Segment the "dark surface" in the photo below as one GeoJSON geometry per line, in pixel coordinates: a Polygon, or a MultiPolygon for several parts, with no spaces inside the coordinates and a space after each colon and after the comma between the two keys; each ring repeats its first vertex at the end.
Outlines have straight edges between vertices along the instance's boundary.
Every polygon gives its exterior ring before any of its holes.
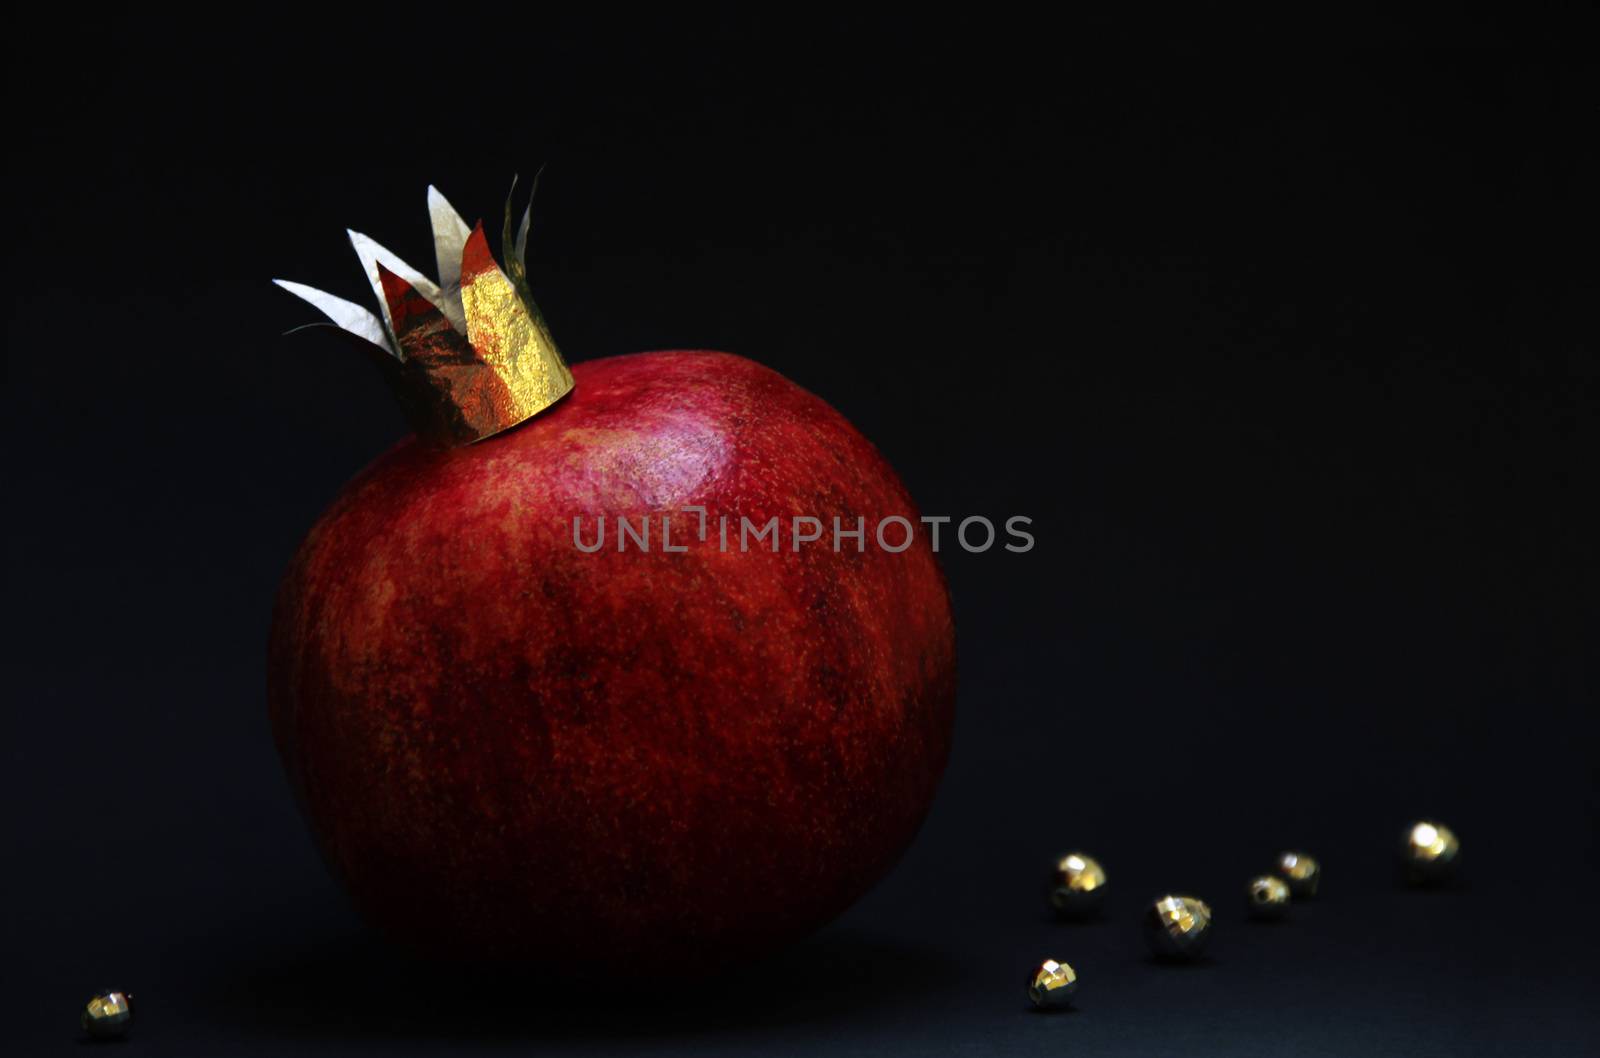
{"type": "Polygon", "coordinates": [[[118,1054],[459,1054],[475,1045],[528,1052],[1574,1054],[1596,1047],[1596,861],[1595,290],[1594,65],[1548,55],[1458,52],[1271,57],[1192,46],[1168,53],[999,27],[627,25],[348,34],[260,25],[173,37],[142,19],[41,29],[13,57],[8,563],[11,621],[5,739],[4,1021],[20,1055],[75,1048],[76,1006],[106,984],[135,992],[140,1020],[118,1054]],[[563,349],[574,360],[662,346],[724,348],[759,359],[827,398],[884,449],[928,513],[1033,516],[1039,546],[1030,554],[947,555],[964,666],[956,749],[934,813],[898,871],[841,921],[784,959],[685,989],[668,966],[619,966],[614,981],[579,998],[412,966],[363,932],[313,853],[271,750],[263,698],[264,644],[273,586],[299,537],[347,478],[401,434],[400,417],[367,365],[326,334],[279,335],[313,316],[264,281],[279,274],[367,300],[341,228],[358,227],[431,270],[423,188],[434,181],[468,214],[496,218],[510,172],[544,162],[531,279],[563,349]],[[1190,969],[1148,964],[1136,929],[1141,901],[1171,887],[1209,897],[1220,913],[1212,961],[1190,969]],[[1389,858],[1403,821],[1423,814],[1457,826],[1469,860],[1466,886],[1429,894],[1397,887],[1389,858]],[[1326,861],[1325,894],[1276,927],[1243,921],[1244,881],[1291,844],[1326,861]],[[1068,845],[1098,853],[1115,886],[1103,921],[1069,928],[1043,914],[1042,871],[1068,845]],[[1049,954],[1082,972],[1077,1012],[1038,1017],[1023,1010],[1023,973],[1049,954]]]}

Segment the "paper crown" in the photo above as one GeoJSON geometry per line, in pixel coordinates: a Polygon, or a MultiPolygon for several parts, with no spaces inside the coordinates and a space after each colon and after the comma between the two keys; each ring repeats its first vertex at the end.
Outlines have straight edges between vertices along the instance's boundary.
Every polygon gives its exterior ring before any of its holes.
{"type": "Polygon", "coordinates": [[[393,388],[416,432],[426,440],[448,446],[467,444],[502,432],[545,410],[571,391],[575,383],[529,292],[526,277],[526,249],[531,217],[531,196],[512,239],[514,183],[507,199],[502,241],[507,266],[503,272],[489,251],[481,221],[471,229],[434,186],[427,189],[440,281],[436,284],[368,237],[352,230],[347,233],[377,298],[382,319],[361,306],[307,286],[280,279],[272,282],[316,307],[340,329],[361,339],[393,388]]]}

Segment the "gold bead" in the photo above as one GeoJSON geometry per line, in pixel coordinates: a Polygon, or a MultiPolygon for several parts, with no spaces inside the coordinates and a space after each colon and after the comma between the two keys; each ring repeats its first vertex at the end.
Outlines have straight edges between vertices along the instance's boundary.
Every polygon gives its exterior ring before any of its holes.
{"type": "Polygon", "coordinates": [[[82,1028],[91,1036],[97,1039],[108,1039],[120,1037],[127,1031],[132,1019],[132,994],[113,991],[94,996],[85,1006],[81,1019],[82,1028]]]}
{"type": "Polygon", "coordinates": [[[1448,878],[1456,868],[1460,853],[1460,842],[1452,830],[1441,823],[1429,821],[1418,821],[1406,829],[1402,843],[1402,858],[1409,880],[1418,883],[1440,882],[1448,878]]]}
{"type": "Polygon", "coordinates": [[[1316,859],[1303,852],[1289,851],[1280,854],[1275,865],[1275,870],[1287,883],[1292,896],[1296,899],[1305,899],[1316,895],[1320,882],[1320,865],[1316,859]]]}
{"type": "Polygon", "coordinates": [[[1093,858],[1082,852],[1070,852],[1059,858],[1053,870],[1050,892],[1051,903],[1060,914],[1073,917],[1082,917],[1097,909],[1104,895],[1107,877],[1101,865],[1093,858]]]}
{"type": "Polygon", "coordinates": [[[1077,974],[1070,965],[1047,958],[1029,976],[1027,986],[1029,998],[1035,1007],[1042,1009],[1057,1009],[1069,1005],[1078,983],[1077,974]]]}
{"type": "Polygon", "coordinates": [[[1290,902],[1290,888],[1284,881],[1274,875],[1264,875],[1252,879],[1247,886],[1248,904],[1250,915],[1255,918],[1265,920],[1281,918],[1287,910],[1290,902]]]}
{"type": "Polygon", "coordinates": [[[1195,897],[1178,895],[1166,895],[1156,899],[1145,914],[1146,936],[1152,950],[1158,956],[1170,958],[1193,959],[1199,956],[1210,939],[1212,911],[1209,905],[1195,897]]]}

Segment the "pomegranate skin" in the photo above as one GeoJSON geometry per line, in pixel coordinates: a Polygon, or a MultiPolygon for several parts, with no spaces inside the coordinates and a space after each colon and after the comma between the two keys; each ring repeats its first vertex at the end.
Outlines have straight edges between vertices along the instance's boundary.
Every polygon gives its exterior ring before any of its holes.
{"type": "MultiPolygon", "coordinates": [[[[768,952],[841,913],[893,865],[924,818],[949,751],[955,692],[954,632],[947,589],[908,493],[880,454],[832,407],[772,371],[731,354],[674,350],[576,364],[576,390],[553,409],[494,439],[442,452],[407,438],[355,478],[311,530],[286,572],[276,604],[269,655],[269,702],[274,735],[294,791],[327,862],[367,918],[394,937],[441,956],[516,961],[531,971],[577,975],[647,956],[690,970],[768,952]],[[873,537],[879,518],[900,514],[919,530],[908,550],[890,554],[873,537]],[[618,550],[617,516],[650,518],[649,550],[618,550]],[[759,527],[778,517],[780,552],[763,539],[740,551],[740,517],[759,527]],[[820,518],[824,536],[792,551],[791,518],[820,518]],[[848,536],[833,550],[833,517],[849,530],[866,518],[865,551],[848,536]],[[588,554],[574,544],[574,517],[591,547],[605,515],[605,547],[588,554]],[[682,506],[706,508],[706,539],[698,540],[699,517],[682,506]],[[671,515],[671,547],[663,549],[662,515],[671,515]],[[720,549],[720,517],[729,518],[729,547],[720,549]]],[[[899,547],[903,530],[891,524],[884,540],[899,547]]]]}

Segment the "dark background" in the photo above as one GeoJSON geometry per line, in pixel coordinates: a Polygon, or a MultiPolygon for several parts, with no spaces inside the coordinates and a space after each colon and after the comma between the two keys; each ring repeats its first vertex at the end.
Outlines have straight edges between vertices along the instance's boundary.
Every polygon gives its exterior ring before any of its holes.
{"type": "Polygon", "coordinates": [[[1569,56],[1464,49],[1336,54],[1191,43],[1160,49],[1019,23],[613,21],[581,25],[467,7],[447,25],[372,22],[358,32],[284,14],[232,24],[84,18],[40,28],[11,57],[8,608],[2,1026],[30,1055],[75,1048],[77,1005],[108,984],[140,996],[140,1023],[118,1054],[458,1053],[478,1041],[527,1052],[1575,1054],[1596,1044],[1595,408],[1595,65],[1569,56]],[[569,360],[673,346],[730,349],[768,364],[831,401],[883,449],[926,512],[1034,517],[1038,547],[1028,555],[947,553],[963,662],[956,750],[929,822],[898,870],[845,917],[781,960],[681,992],[667,967],[625,967],[587,1002],[411,965],[364,932],[314,854],[273,755],[264,709],[264,645],[274,584],[300,537],[345,481],[404,431],[371,368],[325,332],[281,336],[315,315],[266,283],[280,275],[369,301],[342,228],[359,228],[431,271],[425,185],[496,227],[509,176],[545,163],[530,257],[533,287],[569,360]],[[1213,959],[1191,970],[1148,964],[1134,925],[1142,900],[1171,888],[1207,895],[1219,911],[1213,959]],[[1470,869],[1459,887],[1421,894],[1396,886],[1390,858],[1404,821],[1443,818],[1463,835],[1470,869]],[[1243,921],[1242,883],[1288,845],[1324,858],[1324,895],[1275,928],[1243,921]],[[1041,872],[1065,846],[1098,853],[1114,881],[1102,921],[1063,927],[1044,914],[1041,872]],[[1084,977],[1077,1012],[1044,1018],[1023,1010],[1022,973],[1046,954],[1071,960],[1084,977]]]}

